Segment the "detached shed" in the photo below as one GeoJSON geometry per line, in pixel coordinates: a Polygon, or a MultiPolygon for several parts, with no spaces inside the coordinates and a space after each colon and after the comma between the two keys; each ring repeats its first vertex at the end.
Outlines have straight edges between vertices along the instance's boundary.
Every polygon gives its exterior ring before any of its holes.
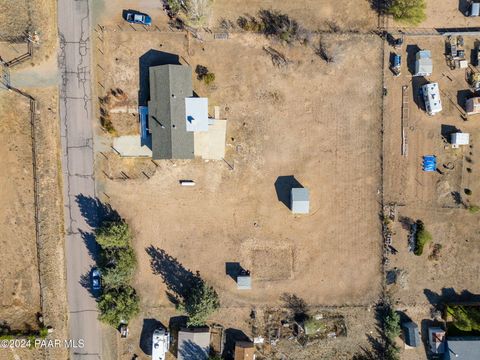
{"type": "Polygon", "coordinates": [[[480,97],[473,97],[475,98],[470,98],[466,100],[466,111],[468,115],[471,115],[480,113],[480,97]]]}
{"type": "Polygon", "coordinates": [[[308,214],[309,212],[309,190],[305,188],[292,188],[291,191],[291,209],[292,213],[297,214],[308,214]]]}
{"type": "Polygon", "coordinates": [[[413,322],[407,322],[402,325],[404,332],[405,341],[406,345],[413,347],[418,347],[421,343],[417,324],[413,322]]]}
{"type": "Polygon", "coordinates": [[[248,271],[244,271],[238,275],[237,278],[237,288],[240,290],[250,290],[252,286],[251,285],[251,279],[250,272],[248,271]]]}
{"type": "Polygon", "coordinates": [[[453,148],[457,148],[462,145],[469,145],[469,133],[463,133],[457,132],[459,133],[455,133],[451,134],[451,143],[453,148]]]}
{"type": "Polygon", "coordinates": [[[417,51],[416,58],[415,75],[413,76],[429,76],[432,74],[433,70],[433,65],[431,57],[431,51],[429,50],[422,50],[418,52],[417,51]]]}

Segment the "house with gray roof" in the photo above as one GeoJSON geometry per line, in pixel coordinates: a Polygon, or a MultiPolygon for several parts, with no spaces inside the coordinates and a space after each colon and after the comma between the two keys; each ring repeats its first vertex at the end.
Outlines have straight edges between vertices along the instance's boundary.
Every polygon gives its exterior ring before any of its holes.
{"type": "Polygon", "coordinates": [[[444,353],[443,360],[451,360],[455,359],[462,360],[476,360],[480,359],[480,337],[464,336],[466,337],[447,337],[446,348],[444,353]]]}
{"type": "Polygon", "coordinates": [[[178,333],[178,343],[177,360],[207,360],[210,349],[210,329],[207,327],[203,327],[201,328],[185,328],[181,329],[178,333]]]}
{"type": "Polygon", "coordinates": [[[186,106],[185,99],[193,96],[191,67],[178,65],[162,65],[149,68],[150,98],[148,104],[148,116],[149,128],[152,138],[152,159],[190,159],[194,158],[194,135],[192,131],[187,131],[186,116],[186,106]]]}
{"type": "MultiPolygon", "coordinates": [[[[194,96],[192,86],[192,70],[189,66],[179,65],[162,65],[149,67],[149,76],[150,98],[148,102],[148,109],[139,108],[142,138],[148,138],[143,142],[151,144],[151,153],[152,159],[191,159],[198,155],[204,159],[219,160],[223,158],[225,153],[226,127],[226,121],[217,118],[211,119],[208,114],[208,98],[202,98],[194,96]],[[142,118],[148,111],[148,137],[142,118]]],[[[116,150],[121,154],[126,151],[116,150]]]]}

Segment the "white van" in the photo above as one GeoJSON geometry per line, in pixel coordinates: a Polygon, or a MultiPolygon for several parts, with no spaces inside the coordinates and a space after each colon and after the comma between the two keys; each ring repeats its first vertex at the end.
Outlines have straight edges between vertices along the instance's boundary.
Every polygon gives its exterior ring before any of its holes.
{"type": "Polygon", "coordinates": [[[429,115],[434,115],[442,111],[442,106],[438,84],[439,83],[429,83],[422,86],[422,92],[425,105],[426,111],[429,115]]]}
{"type": "Polygon", "coordinates": [[[152,359],[157,360],[166,360],[166,354],[168,351],[170,344],[170,337],[169,332],[162,328],[154,331],[153,335],[152,348],[152,359]]]}

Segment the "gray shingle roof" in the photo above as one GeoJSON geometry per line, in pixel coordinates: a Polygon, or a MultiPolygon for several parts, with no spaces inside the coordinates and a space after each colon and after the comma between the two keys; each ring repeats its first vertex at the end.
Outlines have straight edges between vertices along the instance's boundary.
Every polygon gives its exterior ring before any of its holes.
{"type": "Polygon", "coordinates": [[[185,98],[193,95],[192,84],[192,72],[190,67],[181,65],[162,65],[149,68],[150,95],[150,101],[148,102],[149,112],[149,127],[152,134],[152,159],[190,159],[194,157],[194,144],[193,133],[186,130],[185,98]]]}
{"type": "Polygon", "coordinates": [[[446,360],[452,360],[456,359],[461,360],[476,360],[480,359],[480,337],[447,337],[447,350],[445,351],[443,359],[446,360]]]}

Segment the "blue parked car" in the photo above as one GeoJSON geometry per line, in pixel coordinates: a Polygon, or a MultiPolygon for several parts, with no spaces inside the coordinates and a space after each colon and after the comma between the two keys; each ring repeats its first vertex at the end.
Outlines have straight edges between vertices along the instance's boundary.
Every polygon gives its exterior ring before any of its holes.
{"type": "Polygon", "coordinates": [[[96,268],[94,268],[93,270],[92,268],[91,276],[92,288],[94,291],[98,291],[101,290],[101,277],[100,270],[96,268]]]}
{"type": "Polygon", "coordinates": [[[151,25],[151,18],[149,15],[137,12],[129,11],[126,14],[125,18],[127,22],[137,24],[141,24],[149,26],[151,25]]]}

